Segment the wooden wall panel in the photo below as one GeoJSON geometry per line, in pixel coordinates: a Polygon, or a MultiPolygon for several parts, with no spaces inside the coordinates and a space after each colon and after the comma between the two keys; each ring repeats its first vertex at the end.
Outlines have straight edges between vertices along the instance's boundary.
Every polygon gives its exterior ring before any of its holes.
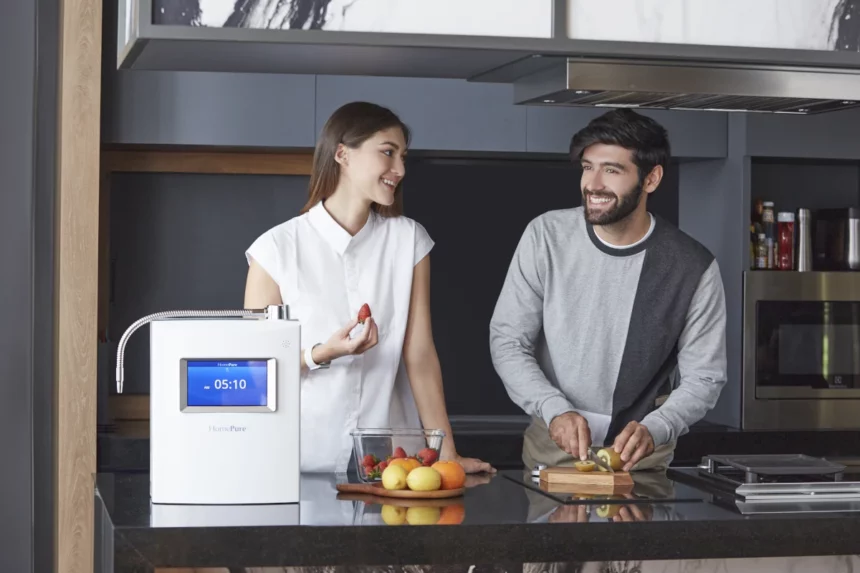
{"type": "Polygon", "coordinates": [[[56,282],[55,459],[56,514],[55,531],[55,571],[66,573],[92,573],[94,565],[93,479],[96,468],[96,370],[98,294],[98,266],[101,55],[102,0],[61,0],[61,51],[59,57],[59,116],[58,120],[56,224],[56,282]]]}
{"type": "Polygon", "coordinates": [[[270,152],[235,150],[210,150],[202,151],[174,148],[172,149],[152,149],[136,150],[112,149],[103,151],[103,161],[108,172],[155,172],[178,173],[234,174],[279,175],[310,175],[313,155],[310,151],[300,152],[270,152]]]}

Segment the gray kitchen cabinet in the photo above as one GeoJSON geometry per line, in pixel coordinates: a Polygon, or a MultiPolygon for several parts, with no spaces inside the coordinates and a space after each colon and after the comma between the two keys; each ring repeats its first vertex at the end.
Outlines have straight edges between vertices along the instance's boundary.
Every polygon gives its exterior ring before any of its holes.
{"type": "Polygon", "coordinates": [[[520,152],[526,151],[525,139],[526,129],[526,109],[513,103],[512,85],[505,84],[470,83],[462,80],[415,78],[338,76],[321,76],[317,77],[316,129],[318,134],[328,118],[339,106],[351,101],[365,100],[389,107],[414,131],[411,149],[455,151],[520,152]]]}
{"type": "MultiPolygon", "coordinates": [[[[642,114],[652,117],[666,128],[669,134],[673,157],[680,158],[722,158],[727,156],[727,117],[724,112],[641,110],[642,114]]],[[[603,108],[561,107],[539,107],[531,106],[527,108],[527,152],[567,153],[572,136],[594,118],[610,110],[603,108]]]]}
{"type": "Polygon", "coordinates": [[[857,133],[860,122],[860,108],[842,111],[808,116],[790,115],[751,114],[748,119],[747,142],[749,156],[768,157],[785,157],[860,160],[860,138],[857,133]]]}
{"type": "Polygon", "coordinates": [[[315,142],[314,119],[314,75],[234,74],[199,72],[155,72],[135,71],[110,74],[110,101],[103,119],[103,139],[105,143],[277,147],[313,147],[315,142]]]}

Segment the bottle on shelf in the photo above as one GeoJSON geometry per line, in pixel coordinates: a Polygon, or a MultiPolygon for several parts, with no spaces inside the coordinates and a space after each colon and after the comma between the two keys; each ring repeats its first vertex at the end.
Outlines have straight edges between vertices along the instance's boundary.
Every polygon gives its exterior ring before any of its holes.
{"type": "Polygon", "coordinates": [[[762,222],[763,202],[761,199],[756,199],[753,203],[750,218],[749,238],[750,260],[750,268],[754,269],[758,268],[756,262],[758,247],[758,235],[763,232],[762,222]]]}
{"type": "Polygon", "coordinates": [[[762,220],[763,231],[765,235],[767,247],[767,269],[772,269],[776,268],[775,246],[775,220],[774,203],[771,201],[763,201],[762,220]]]}
{"type": "Polygon", "coordinates": [[[778,239],[777,243],[778,251],[777,268],[781,270],[794,270],[794,264],[795,216],[793,212],[779,212],[777,216],[778,224],[778,239]]]}
{"type": "Polygon", "coordinates": [[[759,233],[756,249],[755,266],[756,269],[768,269],[768,249],[766,237],[764,233],[759,233]]]}
{"type": "Polygon", "coordinates": [[[810,209],[803,208],[798,210],[798,217],[797,260],[797,271],[812,271],[812,252],[810,222],[810,209]]]}

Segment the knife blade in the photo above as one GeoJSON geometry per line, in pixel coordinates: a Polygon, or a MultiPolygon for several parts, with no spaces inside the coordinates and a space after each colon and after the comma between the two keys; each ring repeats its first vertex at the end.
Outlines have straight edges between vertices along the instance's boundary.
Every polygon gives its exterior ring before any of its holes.
{"type": "Polygon", "coordinates": [[[588,449],[588,458],[596,464],[600,468],[607,472],[612,473],[616,472],[606,463],[598,457],[596,455],[592,449],[588,449]]]}

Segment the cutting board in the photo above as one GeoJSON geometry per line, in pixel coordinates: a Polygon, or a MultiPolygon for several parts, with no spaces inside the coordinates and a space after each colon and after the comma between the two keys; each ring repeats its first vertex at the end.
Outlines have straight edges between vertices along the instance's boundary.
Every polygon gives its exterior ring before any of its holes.
{"type": "Polygon", "coordinates": [[[541,470],[540,475],[541,486],[550,491],[576,493],[580,491],[584,493],[596,493],[600,492],[621,493],[632,490],[634,486],[634,482],[629,472],[619,471],[612,473],[595,470],[590,472],[582,472],[572,467],[559,467],[551,467],[541,470]]]}
{"type": "Polygon", "coordinates": [[[465,488],[461,488],[445,490],[421,491],[414,491],[406,489],[402,490],[387,490],[379,483],[344,483],[336,485],[337,491],[344,493],[351,493],[366,494],[381,497],[408,499],[440,499],[458,497],[463,495],[465,488]]]}

